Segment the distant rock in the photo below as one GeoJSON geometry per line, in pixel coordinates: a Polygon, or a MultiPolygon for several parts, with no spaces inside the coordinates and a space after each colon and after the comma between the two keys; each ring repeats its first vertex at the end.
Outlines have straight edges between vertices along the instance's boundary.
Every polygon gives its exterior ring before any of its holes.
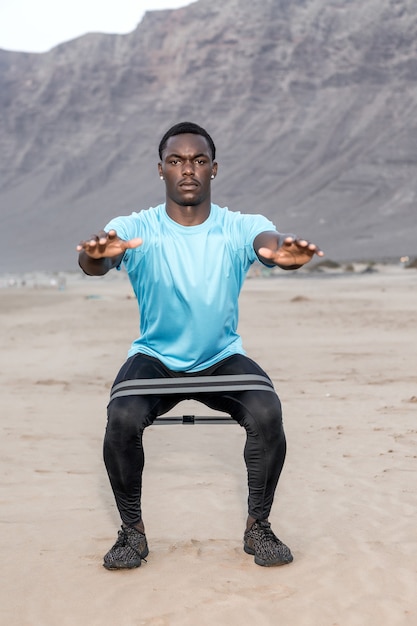
{"type": "Polygon", "coordinates": [[[217,144],[220,169],[214,185],[213,201],[236,210],[265,213],[283,231],[299,233],[320,245],[328,257],[339,262],[361,259],[385,259],[416,254],[417,207],[417,3],[406,0],[268,0],[255,4],[250,0],[200,0],[185,8],[147,13],[135,31],[127,35],[91,34],[61,45],[42,55],[0,51],[0,225],[5,236],[0,250],[0,271],[68,270],[77,268],[75,245],[103,225],[111,216],[159,204],[165,196],[156,171],[158,140],[170,125],[186,118],[206,126],[217,144]]]}

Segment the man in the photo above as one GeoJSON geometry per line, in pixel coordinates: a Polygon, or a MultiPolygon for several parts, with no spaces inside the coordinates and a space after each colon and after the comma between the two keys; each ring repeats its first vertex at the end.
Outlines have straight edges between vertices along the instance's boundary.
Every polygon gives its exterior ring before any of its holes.
{"type": "Polygon", "coordinates": [[[144,428],[184,399],[195,399],[214,409],[229,413],[246,430],[245,459],[248,475],[248,516],[244,539],[244,551],[254,556],[255,563],[262,566],[283,565],[293,560],[290,549],[275,536],[268,520],[286,451],[280,401],[267,374],[245,354],[237,330],[239,292],[249,267],[257,260],[268,266],[296,269],[322,253],[316,245],[295,237],[279,234],[271,222],[261,215],[242,215],[211,203],[211,183],[218,171],[213,140],[206,130],[193,123],[183,122],[170,128],[161,140],[159,148],[159,176],[165,182],[166,202],[154,208],[111,220],[104,230],[79,244],[79,264],[87,275],[102,275],[124,263],[139,304],[141,335],[133,343],[112,388],[108,410],[108,420],[104,442],[104,460],[122,522],[116,543],[103,558],[106,569],[138,568],[149,553],[141,507],[142,474],[144,465],[142,438],[144,428]]]}

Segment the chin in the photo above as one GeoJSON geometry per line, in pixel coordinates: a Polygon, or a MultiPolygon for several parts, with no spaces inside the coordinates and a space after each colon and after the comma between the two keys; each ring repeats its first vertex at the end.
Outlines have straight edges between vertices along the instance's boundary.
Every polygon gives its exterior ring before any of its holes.
{"type": "Polygon", "coordinates": [[[186,200],[183,196],[177,200],[177,204],[184,207],[189,206],[197,206],[201,204],[203,200],[202,198],[198,197],[194,197],[187,199],[186,200]]]}

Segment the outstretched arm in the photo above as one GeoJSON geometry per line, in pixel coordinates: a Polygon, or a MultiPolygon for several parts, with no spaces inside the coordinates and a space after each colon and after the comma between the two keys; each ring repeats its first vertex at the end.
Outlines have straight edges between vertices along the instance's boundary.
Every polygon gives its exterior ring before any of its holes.
{"type": "Polygon", "coordinates": [[[120,263],[126,250],[136,248],[142,244],[142,239],[136,238],[126,241],[119,238],[115,230],[110,230],[109,232],[101,231],[97,234],[93,235],[87,240],[80,242],[76,249],[79,253],[79,265],[86,274],[96,276],[100,276],[105,274],[120,263]]]}
{"type": "Polygon", "coordinates": [[[279,233],[275,231],[267,231],[258,235],[254,241],[254,249],[260,261],[268,265],[276,265],[286,270],[297,269],[310,261],[315,254],[321,257],[325,254],[314,244],[304,239],[300,239],[294,235],[287,235],[279,233]]]}

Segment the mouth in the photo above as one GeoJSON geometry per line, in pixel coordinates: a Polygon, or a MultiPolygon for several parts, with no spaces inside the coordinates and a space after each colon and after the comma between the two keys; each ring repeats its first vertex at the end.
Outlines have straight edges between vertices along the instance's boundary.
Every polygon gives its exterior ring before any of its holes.
{"type": "Polygon", "coordinates": [[[178,185],[182,188],[180,189],[189,190],[193,190],[199,186],[198,182],[194,180],[186,180],[184,181],[183,181],[178,185]]]}

